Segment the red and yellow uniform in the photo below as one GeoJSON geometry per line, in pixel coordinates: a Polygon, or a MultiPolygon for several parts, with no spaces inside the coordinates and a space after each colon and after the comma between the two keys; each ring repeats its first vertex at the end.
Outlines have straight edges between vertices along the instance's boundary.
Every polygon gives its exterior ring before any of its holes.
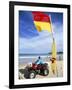
{"type": "Polygon", "coordinates": [[[57,74],[57,62],[55,58],[52,58],[51,61],[51,69],[53,73],[53,74],[57,74]]]}

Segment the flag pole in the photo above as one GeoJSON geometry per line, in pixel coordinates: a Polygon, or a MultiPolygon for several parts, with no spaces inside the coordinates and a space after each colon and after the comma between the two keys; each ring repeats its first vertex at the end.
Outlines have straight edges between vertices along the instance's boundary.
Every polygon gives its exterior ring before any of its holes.
{"type": "Polygon", "coordinates": [[[50,23],[51,31],[51,32],[53,40],[54,40],[53,31],[52,26],[51,15],[49,15],[50,21],[51,25],[50,23]]]}
{"type": "MultiPolygon", "coordinates": [[[[52,26],[51,19],[51,15],[49,15],[51,25],[50,23],[51,31],[51,33],[53,41],[54,41],[53,33],[52,26]]],[[[47,55],[47,57],[48,57],[48,56],[47,55]]]]}
{"type": "MultiPolygon", "coordinates": [[[[50,19],[50,24],[51,22],[50,27],[51,25],[51,31],[53,42],[55,45],[55,39],[53,35],[53,30],[52,26],[51,15],[49,15],[50,19]]],[[[56,68],[57,76],[58,78],[58,70],[56,65],[56,68]]]]}

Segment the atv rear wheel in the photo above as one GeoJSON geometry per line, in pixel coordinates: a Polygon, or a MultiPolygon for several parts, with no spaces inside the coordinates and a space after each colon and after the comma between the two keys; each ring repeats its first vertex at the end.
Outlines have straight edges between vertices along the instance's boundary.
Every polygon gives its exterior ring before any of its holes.
{"type": "Polygon", "coordinates": [[[29,70],[26,68],[24,72],[24,76],[27,80],[29,77],[29,70]]]}

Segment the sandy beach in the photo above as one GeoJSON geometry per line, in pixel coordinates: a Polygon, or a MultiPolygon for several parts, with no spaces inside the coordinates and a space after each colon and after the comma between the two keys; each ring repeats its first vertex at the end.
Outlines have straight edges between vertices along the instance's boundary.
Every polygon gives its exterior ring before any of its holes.
{"type": "MultiPolygon", "coordinates": [[[[63,60],[59,60],[61,61],[57,61],[57,73],[54,75],[51,69],[51,62],[49,61],[47,62],[49,66],[49,72],[48,76],[46,76],[38,75],[37,73],[36,78],[49,78],[58,77],[62,77],[63,75],[63,60]]],[[[19,79],[25,79],[24,76],[24,70],[27,65],[28,64],[19,64],[19,79]]]]}

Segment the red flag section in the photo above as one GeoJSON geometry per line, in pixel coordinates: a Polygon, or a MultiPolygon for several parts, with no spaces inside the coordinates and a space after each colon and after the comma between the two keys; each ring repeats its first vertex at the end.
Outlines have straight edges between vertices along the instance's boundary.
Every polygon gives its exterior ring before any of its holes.
{"type": "Polygon", "coordinates": [[[32,12],[34,19],[34,21],[38,21],[45,22],[50,22],[50,17],[47,15],[41,12],[37,12],[35,11],[33,12],[32,12]]]}

